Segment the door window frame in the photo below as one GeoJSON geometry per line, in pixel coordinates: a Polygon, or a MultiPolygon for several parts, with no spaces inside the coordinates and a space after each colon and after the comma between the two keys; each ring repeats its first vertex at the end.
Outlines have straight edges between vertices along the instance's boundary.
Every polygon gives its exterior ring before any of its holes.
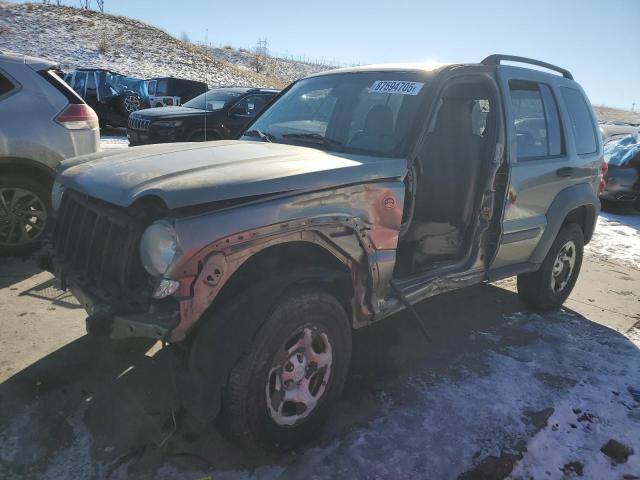
{"type": "Polygon", "coordinates": [[[4,70],[0,68],[0,73],[13,85],[12,89],[0,95],[0,102],[14,95],[19,92],[22,88],[21,84],[18,82],[10,75],[4,70]]]}
{"type": "Polygon", "coordinates": [[[546,133],[547,151],[549,151],[549,120],[548,115],[549,109],[555,106],[556,115],[558,119],[558,123],[561,143],[561,153],[554,155],[532,156],[520,157],[517,152],[517,139],[516,141],[515,158],[516,162],[533,162],[538,161],[563,159],[567,158],[567,150],[566,131],[563,118],[561,113],[557,95],[552,85],[546,82],[537,80],[517,77],[511,77],[506,80],[508,100],[509,105],[508,110],[508,118],[510,129],[515,135],[515,120],[514,111],[511,102],[511,81],[537,84],[537,90],[541,99],[544,115],[546,133]],[[548,100],[541,90],[541,86],[546,86],[555,105],[548,105],[548,100]]]}

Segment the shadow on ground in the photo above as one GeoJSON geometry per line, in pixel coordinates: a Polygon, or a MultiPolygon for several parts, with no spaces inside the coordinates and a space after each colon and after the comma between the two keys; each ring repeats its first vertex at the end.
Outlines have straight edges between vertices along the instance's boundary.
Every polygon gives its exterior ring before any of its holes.
{"type": "MultiPolygon", "coordinates": [[[[212,427],[195,435],[177,418],[173,418],[174,382],[171,373],[171,354],[163,349],[147,357],[151,343],[143,340],[112,342],[83,337],[37,362],[0,385],[0,447],[4,467],[0,467],[0,477],[31,478],[45,471],[63,476],[72,472],[76,478],[94,477],[155,476],[159,467],[185,475],[212,470],[258,472],[265,468],[283,471],[295,476],[298,459],[315,449],[328,449],[357,430],[366,431],[392,407],[397,410],[415,404],[416,389],[406,387],[419,379],[441,378],[451,383],[466,375],[487,376],[486,351],[500,351],[500,355],[517,356],[512,350],[540,340],[541,335],[533,331],[525,332],[503,325],[505,318],[524,309],[514,293],[493,286],[483,285],[439,296],[419,304],[416,309],[430,324],[433,342],[427,343],[411,316],[403,313],[355,333],[351,372],[342,399],[315,443],[300,451],[282,455],[245,451],[228,442],[212,427]],[[483,341],[484,336],[500,338],[494,342],[483,341]]],[[[577,316],[580,328],[592,329],[612,338],[625,338],[617,333],[577,316]]],[[[546,388],[563,389],[566,378],[551,372],[540,377],[546,388]]],[[[516,438],[506,441],[509,448],[525,440],[516,438]]],[[[517,419],[522,412],[508,412],[517,419]]]]}
{"type": "Polygon", "coordinates": [[[9,287],[41,272],[36,266],[29,255],[25,256],[19,257],[4,257],[0,256],[0,289],[9,287]]]}

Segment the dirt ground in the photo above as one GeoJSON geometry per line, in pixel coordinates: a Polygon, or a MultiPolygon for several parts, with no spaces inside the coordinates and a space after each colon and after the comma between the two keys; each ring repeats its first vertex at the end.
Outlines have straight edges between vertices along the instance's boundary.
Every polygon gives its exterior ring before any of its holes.
{"type": "MultiPolygon", "coordinates": [[[[589,362],[575,353],[593,355],[594,362],[610,362],[594,368],[592,376],[606,371],[621,388],[610,388],[613,392],[640,387],[639,378],[627,381],[640,361],[638,346],[626,340],[630,332],[640,327],[640,269],[587,252],[579,280],[563,311],[549,318],[528,314],[515,293],[515,279],[454,292],[421,302],[417,310],[431,325],[434,343],[425,343],[411,317],[403,313],[356,333],[352,369],[343,398],[316,443],[286,456],[244,451],[221,438],[213,426],[196,434],[171,414],[175,392],[170,373],[170,355],[148,340],[106,341],[85,336],[84,312],[70,294],[59,290],[50,274],[39,271],[30,259],[0,258],[0,478],[298,478],[312,474],[320,478],[457,478],[505,478],[515,466],[525,476],[535,472],[535,439],[560,412],[563,402],[581,403],[585,397],[575,389],[599,384],[575,373],[589,368],[589,362]],[[503,359],[530,357],[509,374],[510,364],[494,362],[497,353],[503,359]],[[629,360],[629,371],[615,372],[621,361],[617,354],[629,360]],[[416,448],[422,452],[421,457],[401,457],[416,448]],[[448,415],[452,416],[436,431],[431,427],[448,415]],[[526,374],[532,357],[539,366],[526,374]],[[508,386],[500,384],[506,375],[512,377],[508,386]],[[548,350],[527,350],[545,344],[548,350]],[[390,450],[389,442],[398,442],[398,448],[390,450]]],[[[623,399],[634,420],[622,435],[640,438],[640,397],[623,399]]],[[[638,451],[629,462],[613,467],[618,475],[640,475],[638,451]]],[[[547,478],[571,478],[576,467],[568,464],[556,466],[547,478]]],[[[604,468],[580,458],[580,468],[604,468]]],[[[598,462],[604,461],[598,446],[592,454],[598,462]]],[[[607,405],[598,415],[603,419],[611,408],[607,405]]],[[[611,419],[597,427],[604,432],[611,419]]]]}

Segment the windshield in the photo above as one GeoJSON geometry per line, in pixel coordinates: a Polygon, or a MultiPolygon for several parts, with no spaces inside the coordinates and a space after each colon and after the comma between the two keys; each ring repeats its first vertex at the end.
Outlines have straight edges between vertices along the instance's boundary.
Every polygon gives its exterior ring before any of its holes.
{"type": "Polygon", "coordinates": [[[240,97],[242,93],[225,90],[219,90],[213,89],[194,98],[183,104],[184,107],[196,109],[205,109],[209,111],[221,110],[228,104],[240,97]]]}
{"type": "Polygon", "coordinates": [[[329,150],[392,157],[405,156],[417,124],[416,115],[426,92],[424,75],[417,72],[368,72],[336,74],[309,78],[298,82],[269,108],[247,129],[242,138],[248,140],[265,137],[274,142],[298,144],[329,150]]]}

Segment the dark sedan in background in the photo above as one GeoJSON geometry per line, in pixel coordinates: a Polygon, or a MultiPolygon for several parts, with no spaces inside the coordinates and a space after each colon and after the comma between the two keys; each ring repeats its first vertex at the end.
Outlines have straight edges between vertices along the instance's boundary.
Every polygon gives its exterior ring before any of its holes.
{"type": "Polygon", "coordinates": [[[605,169],[603,190],[600,194],[600,198],[605,201],[611,202],[632,204],[640,209],[640,133],[628,135],[622,135],[609,139],[605,144],[604,151],[605,169]]]}
{"type": "Polygon", "coordinates": [[[234,138],[280,91],[272,89],[250,88],[217,88],[204,93],[178,107],[151,108],[132,113],[129,117],[127,132],[130,146],[156,143],[216,140],[234,138]]]}

